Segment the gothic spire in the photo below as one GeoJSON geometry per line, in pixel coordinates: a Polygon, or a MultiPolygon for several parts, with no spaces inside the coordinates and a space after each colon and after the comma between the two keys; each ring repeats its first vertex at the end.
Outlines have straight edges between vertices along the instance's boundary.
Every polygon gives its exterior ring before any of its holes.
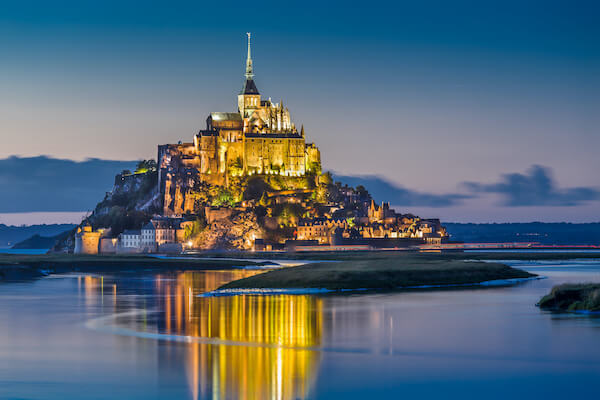
{"type": "Polygon", "coordinates": [[[253,71],[252,61],[251,54],[251,33],[247,31],[248,43],[247,59],[246,64],[246,74],[245,72],[246,79],[253,79],[254,76],[253,71]]]}
{"type": "Polygon", "coordinates": [[[248,43],[248,52],[247,56],[245,77],[246,77],[244,85],[240,93],[242,95],[258,95],[259,93],[257,88],[253,80],[254,75],[253,72],[253,68],[251,56],[251,43],[250,41],[251,37],[251,33],[247,31],[248,43]]]}

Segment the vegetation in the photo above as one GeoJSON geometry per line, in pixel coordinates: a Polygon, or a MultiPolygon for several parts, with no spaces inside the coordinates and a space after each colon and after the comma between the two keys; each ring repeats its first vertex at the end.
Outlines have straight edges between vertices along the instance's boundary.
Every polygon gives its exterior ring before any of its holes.
{"type": "Polygon", "coordinates": [[[280,226],[296,226],[301,215],[303,211],[303,207],[299,204],[287,203],[282,204],[277,204],[272,207],[272,215],[277,218],[277,221],[280,226]]]}
{"type": "Polygon", "coordinates": [[[218,187],[217,193],[213,198],[211,204],[213,206],[218,206],[216,207],[224,206],[233,207],[235,204],[235,200],[232,194],[227,188],[223,187],[218,187]]]}
{"type": "Polygon", "coordinates": [[[328,262],[311,264],[272,271],[226,284],[221,288],[323,288],[336,290],[345,289],[380,289],[389,290],[417,286],[434,285],[464,285],[481,283],[485,281],[532,277],[536,275],[498,263],[476,262],[468,262],[461,260],[449,260],[432,255],[409,254],[403,255],[392,254],[384,255],[380,254],[375,257],[363,253],[363,258],[356,254],[354,258],[338,262],[328,262]]]}
{"type": "Polygon", "coordinates": [[[87,218],[85,222],[89,222],[95,229],[109,227],[111,228],[112,235],[117,235],[127,229],[140,229],[151,217],[155,213],[159,211],[155,204],[145,208],[141,207],[151,199],[156,190],[158,176],[156,169],[156,163],[152,160],[145,160],[138,163],[138,170],[146,170],[146,172],[131,176],[123,181],[117,183],[112,193],[107,194],[103,200],[96,207],[93,214],[87,218]]]}
{"type": "Polygon", "coordinates": [[[600,312],[600,284],[595,284],[589,283],[587,284],[564,284],[553,287],[550,293],[542,298],[538,304],[540,308],[544,309],[562,311],[583,311],[600,312]]]}
{"type": "Polygon", "coordinates": [[[157,171],[157,165],[155,160],[151,159],[149,160],[143,160],[139,161],[136,167],[135,174],[141,174],[149,172],[153,172],[157,171]]]}
{"type": "Polygon", "coordinates": [[[203,218],[197,217],[190,225],[186,225],[184,229],[185,229],[184,238],[186,240],[193,238],[199,234],[206,229],[207,225],[206,224],[206,220],[203,218]]]}

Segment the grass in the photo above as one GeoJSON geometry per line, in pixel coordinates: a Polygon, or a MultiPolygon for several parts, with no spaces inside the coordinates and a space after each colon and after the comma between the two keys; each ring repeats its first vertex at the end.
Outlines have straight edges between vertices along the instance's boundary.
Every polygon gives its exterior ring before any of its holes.
{"type": "Polygon", "coordinates": [[[579,284],[564,284],[553,287],[550,293],[542,298],[538,304],[539,308],[559,311],[587,311],[600,312],[600,284],[585,283],[579,284]]]}
{"type": "Polygon", "coordinates": [[[356,255],[339,262],[327,262],[311,264],[277,270],[231,282],[221,287],[223,289],[246,288],[323,288],[335,290],[346,289],[392,289],[409,286],[477,284],[485,281],[516,278],[528,278],[536,275],[501,264],[477,261],[473,262],[449,259],[438,254],[391,253],[375,254],[363,254],[363,259],[356,255]]]}

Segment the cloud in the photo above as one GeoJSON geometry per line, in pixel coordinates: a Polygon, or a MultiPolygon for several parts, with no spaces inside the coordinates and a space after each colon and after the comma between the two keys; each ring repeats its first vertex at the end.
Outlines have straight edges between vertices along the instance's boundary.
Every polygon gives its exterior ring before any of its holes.
{"type": "Polygon", "coordinates": [[[502,198],[502,205],[513,207],[520,206],[577,206],[584,202],[594,200],[600,199],[600,191],[594,188],[588,187],[579,187],[562,189],[557,188],[552,176],[551,168],[533,164],[525,174],[516,173],[506,174],[502,175],[500,182],[489,184],[470,182],[464,182],[463,185],[470,191],[474,193],[492,193],[499,194],[502,198]]]}
{"type": "Polygon", "coordinates": [[[464,199],[472,197],[471,195],[457,194],[437,194],[423,193],[404,188],[396,185],[386,180],[385,178],[374,175],[356,176],[346,176],[334,174],[334,180],[355,187],[362,184],[377,201],[384,201],[389,202],[395,206],[445,207],[454,206],[460,204],[464,199]]]}
{"type": "Polygon", "coordinates": [[[21,157],[13,156],[5,159],[0,159],[0,213],[7,213],[41,211],[47,212],[68,211],[84,211],[93,209],[96,205],[112,187],[115,175],[124,169],[134,169],[136,161],[118,161],[95,159],[88,159],[80,162],[66,159],[57,159],[46,156],[28,157],[21,157]]]}

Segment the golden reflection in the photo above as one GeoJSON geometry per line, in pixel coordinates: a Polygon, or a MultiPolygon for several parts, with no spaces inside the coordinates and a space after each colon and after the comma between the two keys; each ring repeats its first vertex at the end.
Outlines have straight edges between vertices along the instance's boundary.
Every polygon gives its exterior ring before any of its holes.
{"type": "MultiPolygon", "coordinates": [[[[191,398],[273,399],[294,399],[307,397],[317,375],[321,353],[311,348],[320,346],[323,329],[323,301],[315,296],[291,295],[212,297],[197,297],[201,293],[211,291],[230,281],[254,275],[260,271],[235,270],[231,271],[191,271],[158,275],[151,286],[152,296],[131,297],[119,296],[132,283],[125,281],[121,290],[117,292],[118,277],[105,277],[83,276],[80,281],[86,306],[95,309],[107,300],[112,313],[150,308],[159,312],[138,315],[133,319],[120,318],[118,324],[126,324],[130,329],[191,337],[221,339],[223,344],[209,344],[191,340],[185,344],[184,367],[191,398]],[[104,299],[104,284],[108,290],[104,299]]],[[[168,365],[174,361],[170,358],[182,344],[178,342],[170,342],[173,351],[160,353],[168,365]]],[[[133,287],[137,292],[145,288],[133,287]]]]}
{"type": "Polygon", "coordinates": [[[319,345],[322,332],[322,301],[314,296],[288,295],[260,296],[196,297],[199,293],[212,290],[231,280],[253,275],[254,271],[189,272],[178,273],[174,279],[158,279],[157,291],[163,302],[165,320],[163,326],[158,328],[165,333],[195,337],[217,338],[228,342],[220,345],[212,345],[194,342],[186,346],[186,373],[192,398],[291,399],[307,397],[319,364],[319,352],[304,348],[319,345]]]}
{"type": "Polygon", "coordinates": [[[85,304],[90,307],[98,305],[98,303],[104,306],[104,286],[110,287],[112,291],[112,295],[111,298],[113,311],[116,312],[117,300],[117,287],[116,283],[105,284],[104,276],[96,277],[97,276],[86,275],[77,277],[79,291],[81,290],[81,286],[83,286],[83,293],[85,304]]]}

